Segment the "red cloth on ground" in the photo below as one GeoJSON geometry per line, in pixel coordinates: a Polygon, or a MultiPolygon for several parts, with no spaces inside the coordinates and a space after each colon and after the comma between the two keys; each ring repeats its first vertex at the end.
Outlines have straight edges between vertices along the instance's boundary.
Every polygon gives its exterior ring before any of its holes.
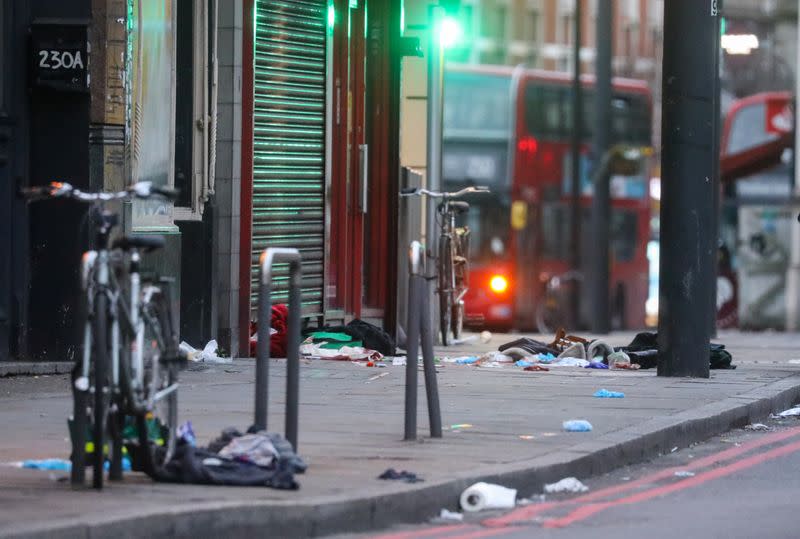
{"type": "MultiPolygon", "coordinates": [[[[278,332],[270,337],[270,357],[275,358],[285,358],[287,345],[287,332],[288,310],[287,306],[282,304],[272,306],[271,315],[270,327],[278,332]]],[[[249,351],[251,357],[256,357],[257,353],[257,321],[251,321],[250,326],[250,334],[249,351]]]]}

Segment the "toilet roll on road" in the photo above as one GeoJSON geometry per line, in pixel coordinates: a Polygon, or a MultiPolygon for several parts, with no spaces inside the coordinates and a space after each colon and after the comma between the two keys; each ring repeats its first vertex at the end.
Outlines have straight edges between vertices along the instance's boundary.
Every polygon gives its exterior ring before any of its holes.
{"type": "Polygon", "coordinates": [[[470,512],[475,512],[487,509],[506,509],[515,507],[516,501],[516,489],[512,489],[497,485],[482,482],[478,482],[467,488],[462,494],[460,498],[460,503],[462,510],[470,512]]]}

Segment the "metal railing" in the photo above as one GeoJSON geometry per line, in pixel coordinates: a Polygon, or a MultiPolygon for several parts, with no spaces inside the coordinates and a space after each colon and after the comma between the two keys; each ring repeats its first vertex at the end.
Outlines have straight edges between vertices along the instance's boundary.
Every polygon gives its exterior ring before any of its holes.
{"type": "Polygon", "coordinates": [[[255,417],[254,426],[259,430],[267,430],[268,388],[270,350],[271,298],[272,266],[277,263],[289,263],[289,284],[287,362],[286,403],[285,416],[285,436],[297,453],[298,445],[299,379],[299,349],[301,341],[300,321],[301,309],[301,257],[298,249],[276,248],[267,248],[260,256],[260,279],[257,330],[258,341],[257,346],[255,397],[255,417]]]}

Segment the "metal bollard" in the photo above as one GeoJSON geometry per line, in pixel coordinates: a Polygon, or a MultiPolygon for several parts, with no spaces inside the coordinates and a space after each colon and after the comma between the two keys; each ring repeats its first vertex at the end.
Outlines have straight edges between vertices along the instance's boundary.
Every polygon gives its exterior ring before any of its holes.
{"type": "Polygon", "coordinates": [[[301,257],[298,250],[282,248],[267,248],[260,257],[261,278],[259,285],[259,300],[257,333],[258,337],[256,365],[255,406],[255,417],[254,426],[260,430],[267,430],[268,384],[270,349],[271,293],[272,267],[275,263],[289,263],[290,268],[288,320],[287,373],[285,422],[285,436],[296,452],[298,443],[299,385],[299,348],[301,340],[300,329],[301,301],[301,257]]]}
{"type": "Polygon", "coordinates": [[[417,428],[417,411],[418,361],[420,338],[421,336],[427,400],[431,437],[442,437],[441,417],[433,350],[433,334],[428,306],[427,287],[422,268],[423,249],[419,242],[413,241],[409,253],[410,263],[409,268],[410,272],[408,302],[406,382],[405,395],[405,440],[415,440],[417,428]]]}

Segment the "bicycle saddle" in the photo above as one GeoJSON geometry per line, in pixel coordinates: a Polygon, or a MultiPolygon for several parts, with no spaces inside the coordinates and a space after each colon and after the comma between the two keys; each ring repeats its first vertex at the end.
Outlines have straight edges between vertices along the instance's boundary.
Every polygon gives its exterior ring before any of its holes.
{"type": "MultiPolygon", "coordinates": [[[[456,214],[460,214],[468,212],[470,206],[468,202],[462,201],[450,201],[449,206],[456,214]]],[[[443,208],[444,204],[440,204],[440,209],[443,208]]]]}
{"type": "Polygon", "coordinates": [[[115,249],[120,249],[126,251],[134,249],[141,249],[148,252],[164,247],[165,241],[162,236],[124,236],[114,241],[112,247],[115,249]]]}

